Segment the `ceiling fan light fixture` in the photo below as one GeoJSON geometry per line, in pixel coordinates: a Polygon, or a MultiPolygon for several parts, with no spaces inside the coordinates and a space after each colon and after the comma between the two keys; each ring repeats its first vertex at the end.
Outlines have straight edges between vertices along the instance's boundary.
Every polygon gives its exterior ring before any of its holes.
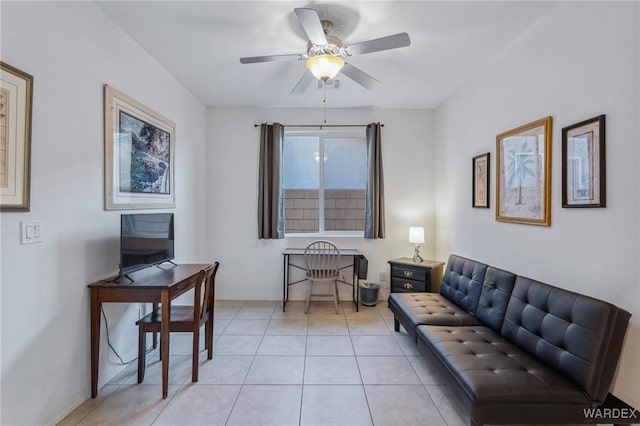
{"type": "Polygon", "coordinates": [[[329,54],[323,54],[311,57],[306,60],[306,67],[317,79],[325,81],[329,79],[333,79],[340,71],[344,67],[345,63],[340,57],[329,54]]]}

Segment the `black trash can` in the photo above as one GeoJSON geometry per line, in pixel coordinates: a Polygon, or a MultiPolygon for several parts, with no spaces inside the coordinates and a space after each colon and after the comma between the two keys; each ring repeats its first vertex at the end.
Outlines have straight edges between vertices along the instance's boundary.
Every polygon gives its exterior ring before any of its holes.
{"type": "Polygon", "coordinates": [[[378,298],[379,284],[362,281],[359,285],[360,289],[360,301],[362,305],[367,306],[375,306],[377,302],[378,298]]]}

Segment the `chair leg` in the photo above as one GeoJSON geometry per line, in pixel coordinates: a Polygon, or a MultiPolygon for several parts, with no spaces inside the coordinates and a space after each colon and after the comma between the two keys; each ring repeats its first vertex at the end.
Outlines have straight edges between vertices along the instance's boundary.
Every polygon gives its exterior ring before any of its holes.
{"type": "Polygon", "coordinates": [[[342,303],[341,302],[339,295],[339,289],[337,281],[334,282],[336,295],[338,304],[342,303]]]}
{"type": "Polygon", "coordinates": [[[212,359],[213,357],[213,342],[214,324],[213,320],[210,320],[206,322],[205,329],[206,334],[205,339],[205,343],[207,351],[208,359],[212,359]]]}
{"type": "MultiPolygon", "coordinates": [[[[153,332],[152,335],[153,338],[152,343],[152,348],[155,349],[158,347],[158,334],[157,332],[153,332]]],[[[153,303],[152,306],[152,312],[156,311],[158,308],[158,303],[153,303]]]]}
{"type": "Polygon", "coordinates": [[[199,332],[200,328],[194,330],[193,335],[192,360],[192,382],[197,382],[198,380],[199,353],[199,332]]]}
{"type": "Polygon", "coordinates": [[[333,295],[334,306],[336,314],[338,314],[338,306],[337,287],[337,282],[335,281],[334,280],[331,284],[332,291],[333,295]]]}
{"type": "Polygon", "coordinates": [[[137,380],[138,384],[142,383],[144,379],[146,362],[145,351],[146,353],[146,333],[141,325],[139,328],[139,337],[138,360],[138,375],[137,380]]]}
{"type": "Polygon", "coordinates": [[[309,308],[310,298],[312,293],[313,281],[310,280],[309,287],[308,287],[306,303],[305,310],[305,314],[308,313],[309,308]]]}

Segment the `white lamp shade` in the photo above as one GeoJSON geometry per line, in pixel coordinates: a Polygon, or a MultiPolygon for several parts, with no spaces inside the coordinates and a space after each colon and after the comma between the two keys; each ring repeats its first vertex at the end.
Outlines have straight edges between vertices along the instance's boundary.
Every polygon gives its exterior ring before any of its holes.
{"type": "Polygon", "coordinates": [[[424,235],[424,228],[422,227],[410,227],[409,230],[409,242],[415,244],[421,244],[425,242],[424,235]]]}
{"type": "Polygon", "coordinates": [[[345,63],[340,57],[328,54],[321,54],[323,55],[314,56],[307,59],[306,64],[307,69],[309,69],[316,78],[322,80],[333,79],[343,67],[345,63]]]}

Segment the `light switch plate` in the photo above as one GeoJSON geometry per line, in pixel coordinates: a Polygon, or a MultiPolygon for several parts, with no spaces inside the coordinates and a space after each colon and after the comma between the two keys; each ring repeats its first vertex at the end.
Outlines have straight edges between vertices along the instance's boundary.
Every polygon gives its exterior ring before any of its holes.
{"type": "Polygon", "coordinates": [[[42,220],[33,220],[31,221],[21,221],[21,245],[29,244],[38,243],[42,242],[42,220]]]}

